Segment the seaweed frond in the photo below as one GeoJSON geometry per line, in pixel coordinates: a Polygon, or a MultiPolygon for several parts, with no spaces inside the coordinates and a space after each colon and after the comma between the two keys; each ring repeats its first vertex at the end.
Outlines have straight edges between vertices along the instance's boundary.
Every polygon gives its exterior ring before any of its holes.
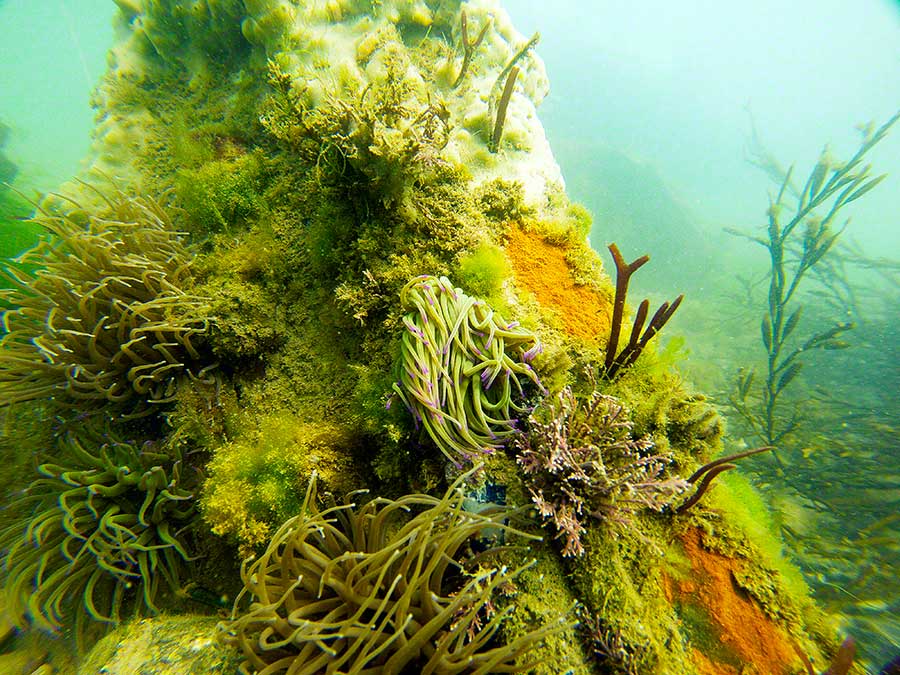
{"type": "Polygon", "coordinates": [[[510,71],[508,76],[498,103],[495,121],[491,137],[488,145],[490,152],[495,153],[498,151],[509,104],[515,85],[519,71],[519,67],[513,67],[510,71]]]}
{"type": "Polygon", "coordinates": [[[693,485],[700,481],[693,495],[675,509],[675,513],[683,513],[699,502],[712,483],[716,476],[725,471],[737,468],[733,461],[776,449],[772,446],[761,447],[736,453],[708,462],[695,471],[687,480],[689,484],[693,485]]]}
{"type": "Polygon", "coordinates": [[[487,20],[482,27],[475,39],[470,41],[468,34],[468,23],[466,11],[462,9],[460,19],[461,43],[463,50],[463,60],[458,75],[451,88],[457,88],[461,83],[467,71],[474,53],[483,41],[491,25],[491,21],[487,20]]]}
{"type": "Polygon", "coordinates": [[[768,291],[760,327],[761,342],[766,356],[765,378],[758,387],[752,387],[753,370],[740,369],[734,392],[728,401],[752,433],[768,446],[787,442],[804,420],[794,405],[789,414],[785,414],[783,403],[785,393],[796,380],[804,365],[804,358],[816,349],[839,350],[850,346],[842,337],[855,326],[848,321],[832,321],[830,326],[803,339],[799,338],[804,306],[799,300],[799,290],[808,274],[824,267],[823,262],[839,240],[850,220],[839,221],[844,208],[870,192],[886,178],[886,174],[873,175],[871,164],[863,164],[866,154],[883,139],[900,118],[900,110],[879,127],[871,125],[864,128],[861,143],[852,157],[846,162],[836,161],[826,146],[798,193],[792,181],[793,167],[788,169],[781,180],[777,196],[769,198],[765,235],[730,231],[765,247],[769,256],[768,291]]]}
{"type": "Polygon", "coordinates": [[[649,300],[645,299],[641,302],[635,317],[629,342],[621,352],[617,352],[623,318],[628,286],[631,275],[649,260],[649,256],[644,255],[630,263],[626,263],[615,243],[609,246],[616,269],[616,289],[610,335],[607,344],[604,366],[602,373],[607,379],[614,379],[622,369],[633,365],[651,339],[657,334],[673,315],[682,302],[684,295],[679,295],[672,303],[664,302],[655,313],[644,330],[644,326],[649,308],[649,300]]]}

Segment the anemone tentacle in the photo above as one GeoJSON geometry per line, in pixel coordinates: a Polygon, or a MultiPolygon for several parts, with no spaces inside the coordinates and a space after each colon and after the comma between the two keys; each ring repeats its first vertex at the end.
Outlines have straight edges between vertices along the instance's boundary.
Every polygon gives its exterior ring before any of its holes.
{"type": "Polygon", "coordinates": [[[484,301],[471,297],[452,285],[446,277],[419,276],[410,281],[401,292],[401,304],[410,311],[403,319],[404,330],[401,339],[400,375],[393,389],[410,411],[417,425],[421,424],[441,451],[453,462],[467,461],[500,448],[516,431],[515,413],[524,413],[528,408],[517,400],[525,397],[520,376],[527,378],[543,392],[543,388],[529,361],[540,352],[540,342],[534,334],[502,319],[484,301]]]}
{"type": "Polygon", "coordinates": [[[467,543],[489,531],[537,539],[506,524],[511,513],[501,509],[476,513],[465,511],[463,484],[479,467],[459,477],[442,497],[414,494],[394,500],[375,498],[360,506],[352,503],[350,494],[340,506],[332,499],[322,511],[316,505],[315,477],[311,480],[301,513],[285,522],[274,535],[264,554],[242,566],[243,589],[235,604],[231,622],[221,627],[226,639],[239,645],[245,657],[241,673],[312,675],[324,671],[354,674],[416,672],[449,673],[525,672],[531,667],[519,658],[546,638],[571,626],[561,617],[503,644],[496,635],[512,606],[495,611],[491,599],[533,562],[527,562],[515,569],[483,566],[466,557],[467,543]]]}

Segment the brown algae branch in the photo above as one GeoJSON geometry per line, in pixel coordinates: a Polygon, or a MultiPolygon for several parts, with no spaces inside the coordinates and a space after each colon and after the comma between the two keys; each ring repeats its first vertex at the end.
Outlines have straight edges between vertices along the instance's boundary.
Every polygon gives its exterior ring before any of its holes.
{"type": "MultiPolygon", "coordinates": [[[[629,281],[632,274],[649,261],[649,255],[644,255],[630,263],[626,263],[615,242],[608,247],[616,267],[616,288],[611,329],[606,352],[605,367],[608,371],[615,360],[629,281]]],[[[642,302],[643,318],[640,309],[635,324],[642,323],[647,311],[646,307],[642,302]]]]}
{"type": "Polygon", "coordinates": [[[530,50],[537,44],[540,38],[540,33],[536,32],[522,48],[513,56],[500,73],[495,82],[492,88],[492,92],[496,90],[504,79],[508,82],[509,75],[512,70],[525,55],[530,50]]]}
{"type": "Polygon", "coordinates": [[[695,471],[686,481],[691,484],[695,484],[699,479],[700,482],[692,496],[674,510],[676,514],[684,513],[698,502],[707,491],[715,477],[722,472],[736,468],[734,461],[750,456],[774,450],[774,446],[764,446],[757,448],[733,454],[708,462],[695,471]]]}
{"type": "Polygon", "coordinates": [[[488,145],[489,151],[493,153],[497,152],[505,118],[508,104],[519,69],[516,64],[536,45],[540,38],[540,33],[535,33],[529,41],[513,56],[500,73],[491,88],[488,99],[489,117],[497,91],[503,82],[503,91],[500,95],[496,115],[494,116],[495,122],[493,132],[488,145]]]}
{"type": "Polygon", "coordinates": [[[499,101],[494,125],[489,145],[490,152],[495,153],[498,151],[508,107],[519,71],[518,67],[514,66],[510,71],[499,101]]]}
{"type": "Polygon", "coordinates": [[[484,39],[491,24],[490,18],[486,21],[475,40],[470,42],[468,36],[467,16],[465,10],[462,9],[460,22],[461,26],[461,40],[463,51],[463,61],[458,75],[452,86],[453,89],[460,85],[468,69],[473,55],[484,39]]]}
{"type": "Polygon", "coordinates": [[[628,284],[632,274],[649,260],[648,256],[642,256],[631,263],[626,263],[615,244],[611,244],[609,248],[616,267],[616,291],[609,338],[607,346],[603,375],[610,380],[615,378],[619,371],[634,364],[648,343],[663,327],[679,307],[684,297],[680,294],[672,303],[664,302],[658,309],[644,330],[644,326],[649,308],[649,301],[645,299],[641,302],[636,314],[628,344],[621,352],[617,354],[618,343],[621,330],[628,284]]]}
{"type": "Polygon", "coordinates": [[[639,326],[636,320],[629,343],[616,359],[613,365],[614,371],[622,367],[632,366],[648,343],[659,331],[671,317],[680,305],[685,295],[681,294],[671,304],[664,302],[653,316],[646,330],[641,334],[640,329],[643,325],[643,320],[649,307],[649,301],[645,299],[641,304],[644,313],[639,326]]]}

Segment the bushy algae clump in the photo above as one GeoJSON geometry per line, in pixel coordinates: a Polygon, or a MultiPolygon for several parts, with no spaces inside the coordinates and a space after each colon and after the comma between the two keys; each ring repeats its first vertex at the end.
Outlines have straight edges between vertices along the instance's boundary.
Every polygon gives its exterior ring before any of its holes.
{"type": "Polygon", "coordinates": [[[517,322],[506,323],[483,301],[468,296],[460,289],[454,288],[448,279],[425,276],[411,280],[401,292],[401,304],[412,311],[404,317],[399,381],[394,386],[394,391],[448,459],[456,463],[498,450],[516,432],[516,421],[511,415],[525,413],[526,407],[516,401],[525,395],[518,376],[523,376],[542,389],[530,361],[541,351],[540,342],[532,333],[518,327],[517,322]]]}
{"type": "Polygon", "coordinates": [[[286,412],[268,414],[255,420],[242,416],[238,431],[231,441],[216,448],[214,455],[207,465],[201,507],[203,518],[214,534],[237,541],[243,553],[249,555],[258,547],[265,544],[279,525],[298,511],[311,475],[316,474],[320,485],[338,493],[351,491],[363,484],[359,469],[354,464],[355,457],[365,451],[359,449],[360,441],[340,426],[325,423],[311,425],[286,412]]]}
{"type": "Polygon", "coordinates": [[[652,453],[653,443],[649,438],[633,438],[631,421],[621,402],[595,390],[586,401],[579,402],[569,388],[565,388],[546,409],[530,416],[527,433],[516,438],[517,461],[525,473],[525,481],[532,499],[541,517],[551,520],[557,531],[557,538],[565,537],[563,557],[585,554],[581,539],[585,531],[581,520],[589,516],[609,522],[613,527],[607,530],[613,536],[618,531],[633,525],[631,517],[638,509],[646,508],[659,512],[689,486],[682,478],[664,475],[672,460],[671,455],[652,453]]]}
{"type": "Polygon", "coordinates": [[[506,510],[466,512],[463,484],[473,471],[456,480],[442,497],[407,495],[395,500],[377,498],[360,505],[354,502],[366,498],[363,493],[350,494],[344,504],[319,510],[314,479],[309,488],[299,514],[283,523],[263,554],[242,568],[243,592],[252,601],[247,609],[239,596],[231,623],[226,627],[245,655],[242,673],[309,675],[338,669],[348,673],[436,673],[525,672],[534,665],[522,658],[544,638],[566,628],[565,617],[547,617],[545,624],[500,646],[492,640],[513,606],[497,599],[502,592],[513,593],[515,579],[529,563],[515,569],[490,564],[491,548],[474,557],[466,551],[480,539],[525,535],[508,526],[506,510]]]}

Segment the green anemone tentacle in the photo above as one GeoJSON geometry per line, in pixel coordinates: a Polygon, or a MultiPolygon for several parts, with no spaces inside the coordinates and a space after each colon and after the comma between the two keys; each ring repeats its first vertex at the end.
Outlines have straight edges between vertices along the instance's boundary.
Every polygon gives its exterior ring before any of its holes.
{"type": "Polygon", "coordinates": [[[361,505],[351,504],[348,495],[343,506],[317,509],[315,478],[310,483],[302,512],[280,527],[264,553],[241,566],[244,587],[235,604],[231,623],[221,628],[245,655],[240,673],[315,675],[326,670],[358,675],[407,672],[438,673],[525,672],[516,659],[545,638],[572,626],[563,616],[504,644],[495,635],[513,607],[501,608],[492,615],[483,609],[534,560],[514,569],[484,565],[469,556],[468,543],[490,531],[503,531],[507,537],[537,538],[509,526],[510,511],[499,509],[477,513],[466,511],[463,485],[481,466],[461,475],[442,497],[414,494],[392,500],[377,498],[361,505]]]}
{"type": "Polygon", "coordinates": [[[467,461],[498,448],[515,432],[515,416],[528,408],[513,398],[525,396],[520,376],[528,379],[543,391],[540,381],[528,361],[542,349],[534,333],[507,323],[482,300],[471,297],[452,285],[446,277],[420,276],[408,282],[400,293],[401,303],[408,312],[403,318],[404,331],[401,337],[401,356],[398,363],[399,377],[392,389],[442,452],[453,462],[467,461]]]}
{"type": "Polygon", "coordinates": [[[192,559],[184,533],[195,515],[194,496],[197,485],[185,479],[194,473],[181,471],[183,457],[175,444],[138,443],[121,439],[112,427],[95,423],[58,437],[52,460],[38,466],[39,474],[16,505],[19,516],[0,534],[7,612],[19,626],[28,622],[50,631],[60,629],[68,618],[69,608],[74,608],[76,623],[85,618],[103,622],[116,622],[123,601],[136,606],[137,611],[157,612],[161,585],[178,592],[181,569],[192,559]]]}

